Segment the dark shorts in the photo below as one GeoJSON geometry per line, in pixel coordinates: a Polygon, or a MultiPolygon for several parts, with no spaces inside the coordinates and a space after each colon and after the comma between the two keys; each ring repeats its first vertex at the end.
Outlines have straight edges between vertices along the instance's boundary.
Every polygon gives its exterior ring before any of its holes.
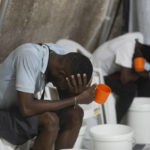
{"type": "Polygon", "coordinates": [[[38,134],[38,116],[26,117],[26,118],[21,115],[17,107],[15,107],[8,110],[0,110],[0,137],[3,138],[11,143],[15,145],[20,145],[24,143],[28,140],[32,138],[38,134]]]}
{"type": "MultiPolygon", "coordinates": [[[[16,107],[15,107],[8,110],[0,110],[0,138],[3,138],[9,142],[15,145],[20,145],[24,144],[27,140],[34,138],[33,137],[38,135],[38,114],[37,116],[27,117],[23,117],[20,113],[18,108],[16,107]]],[[[60,129],[63,124],[65,120],[66,110],[67,109],[62,109],[62,110],[55,112],[58,116],[60,121],[60,129]]]]}

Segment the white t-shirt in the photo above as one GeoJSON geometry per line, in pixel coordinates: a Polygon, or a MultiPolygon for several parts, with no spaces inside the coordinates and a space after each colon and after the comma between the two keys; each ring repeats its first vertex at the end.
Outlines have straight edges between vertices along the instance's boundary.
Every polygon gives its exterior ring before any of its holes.
{"type": "Polygon", "coordinates": [[[49,56],[49,51],[48,47],[52,50],[59,54],[66,54],[65,49],[55,44],[47,43],[46,44],[41,46],[37,44],[28,43],[22,45],[17,48],[11,53],[10,54],[0,66],[0,109],[3,108],[7,108],[13,105],[17,105],[18,96],[17,95],[17,91],[21,91],[23,92],[35,94],[39,91],[43,89],[45,85],[44,74],[46,70],[48,62],[49,56]]]}
{"type": "Polygon", "coordinates": [[[138,39],[139,41],[139,42],[143,43],[143,36],[141,33],[137,32],[135,33],[128,33],[113,39],[103,44],[94,51],[92,59],[93,65],[98,68],[99,67],[101,68],[104,76],[107,75],[108,75],[120,70],[120,66],[128,68],[132,68],[132,60],[134,52],[135,46],[135,39],[138,39]]]}

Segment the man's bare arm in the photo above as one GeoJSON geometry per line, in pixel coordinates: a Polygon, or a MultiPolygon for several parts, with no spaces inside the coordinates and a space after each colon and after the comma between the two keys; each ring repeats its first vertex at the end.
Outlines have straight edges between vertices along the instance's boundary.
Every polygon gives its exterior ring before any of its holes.
{"type": "Polygon", "coordinates": [[[122,84],[125,84],[131,81],[136,81],[140,76],[135,72],[131,69],[129,68],[121,67],[121,80],[122,84]]]}
{"type": "MultiPolygon", "coordinates": [[[[75,104],[75,97],[72,97],[61,100],[50,100],[52,101],[44,100],[38,100],[34,99],[32,94],[28,93],[26,93],[18,91],[19,105],[20,110],[23,116],[31,116],[39,114],[50,111],[56,111],[61,109],[67,107],[71,106],[75,104]]],[[[88,88],[88,89],[84,91],[80,94],[76,96],[78,105],[79,104],[88,104],[92,102],[95,96],[95,91],[96,85],[94,85],[88,88]]]]}

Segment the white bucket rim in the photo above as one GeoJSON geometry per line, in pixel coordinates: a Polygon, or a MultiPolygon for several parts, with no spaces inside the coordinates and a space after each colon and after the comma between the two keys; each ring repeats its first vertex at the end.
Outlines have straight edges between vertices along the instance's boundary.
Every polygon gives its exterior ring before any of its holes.
{"type": "Polygon", "coordinates": [[[94,127],[93,126],[90,130],[90,135],[92,138],[93,139],[96,141],[132,141],[133,139],[133,129],[130,127],[125,125],[115,124],[106,124],[104,125],[98,125],[94,127]],[[99,128],[100,131],[100,128],[106,128],[104,127],[108,128],[121,127],[125,129],[125,128],[129,130],[128,131],[127,133],[123,133],[116,135],[111,135],[105,134],[107,135],[101,134],[101,135],[96,132],[97,129],[99,128]]]}
{"type": "Polygon", "coordinates": [[[86,149],[76,149],[72,148],[74,149],[59,149],[62,150],[88,150],[86,149]]]}
{"type": "Polygon", "coordinates": [[[145,112],[150,111],[150,98],[148,97],[135,97],[132,104],[131,105],[129,109],[129,111],[134,111],[145,112]]]}

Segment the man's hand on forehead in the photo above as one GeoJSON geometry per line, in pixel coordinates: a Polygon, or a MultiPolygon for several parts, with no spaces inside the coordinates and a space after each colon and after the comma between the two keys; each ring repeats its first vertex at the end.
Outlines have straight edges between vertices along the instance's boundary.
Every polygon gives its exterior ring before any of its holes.
{"type": "Polygon", "coordinates": [[[86,86],[87,88],[90,87],[93,79],[93,76],[91,76],[91,78],[87,84],[86,86]]]}
{"type": "Polygon", "coordinates": [[[91,81],[93,80],[90,80],[87,84],[87,76],[84,72],[84,74],[80,74],[72,75],[68,77],[66,77],[67,84],[70,92],[74,94],[78,94],[85,90],[87,88],[91,85],[91,81]]]}

